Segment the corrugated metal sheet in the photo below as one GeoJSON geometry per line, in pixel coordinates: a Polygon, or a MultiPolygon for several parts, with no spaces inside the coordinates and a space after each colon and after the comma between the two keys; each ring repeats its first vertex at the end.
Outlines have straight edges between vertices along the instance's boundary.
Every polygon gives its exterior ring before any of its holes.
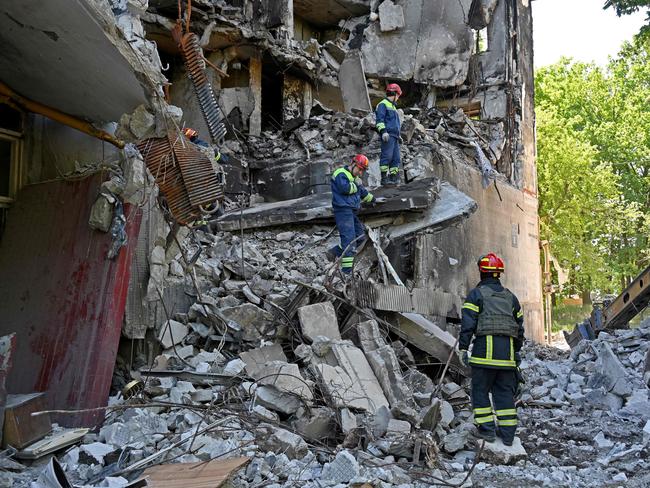
{"type": "MultiPolygon", "coordinates": [[[[121,250],[116,260],[107,260],[107,252],[111,242],[111,235],[89,229],[88,218],[102,179],[98,176],[70,183],[61,181],[29,186],[22,190],[9,214],[6,229],[0,242],[0,296],[2,300],[2,312],[0,316],[0,335],[16,331],[16,351],[13,368],[8,380],[8,391],[15,394],[46,390],[49,406],[59,409],[79,409],[105,406],[108,397],[120,335],[129,281],[130,263],[141,219],[130,205],[125,208],[129,244],[121,250]]],[[[68,426],[93,425],[103,418],[103,413],[74,414],[52,419],[68,426]]]]}
{"type": "Polygon", "coordinates": [[[357,306],[387,311],[402,312],[409,312],[455,318],[459,318],[461,308],[460,297],[437,289],[421,288],[415,288],[411,290],[403,286],[393,285],[385,285],[367,282],[356,281],[354,288],[354,294],[357,306]]]}

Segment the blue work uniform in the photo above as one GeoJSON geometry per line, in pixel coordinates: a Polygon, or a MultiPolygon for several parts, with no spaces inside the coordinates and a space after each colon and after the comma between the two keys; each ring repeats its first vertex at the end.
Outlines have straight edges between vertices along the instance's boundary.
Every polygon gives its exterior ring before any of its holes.
{"type": "Polygon", "coordinates": [[[374,197],[361,183],[357,183],[354,176],[345,166],[334,171],[331,178],[332,204],[334,217],[340,236],[340,244],[329,250],[337,257],[343,256],[341,260],[341,270],[345,273],[351,273],[357,248],[365,238],[365,230],[362,223],[358,220],[357,214],[362,202],[368,203],[373,201],[374,197]]]}
{"type": "Polygon", "coordinates": [[[523,312],[516,296],[503,287],[499,279],[495,277],[488,277],[480,281],[477,287],[471,290],[462,308],[462,318],[459,345],[460,350],[467,350],[474,336],[472,353],[469,362],[472,369],[472,399],[475,424],[479,430],[489,434],[494,434],[496,429],[494,421],[495,414],[500,435],[504,442],[510,443],[514,440],[517,424],[517,412],[515,406],[515,396],[518,384],[516,371],[519,360],[519,353],[524,340],[523,312]],[[481,330],[481,315],[485,310],[496,309],[486,303],[487,299],[500,301],[500,309],[508,311],[498,316],[492,315],[490,325],[481,330]],[[501,333],[490,333],[490,329],[501,333]],[[494,409],[490,401],[491,393],[494,409]]]}
{"type": "Polygon", "coordinates": [[[389,173],[392,175],[398,174],[401,160],[399,139],[401,127],[396,105],[385,97],[377,106],[375,111],[376,121],[376,128],[380,135],[386,132],[391,136],[387,142],[381,141],[380,168],[381,173],[389,173]]]}

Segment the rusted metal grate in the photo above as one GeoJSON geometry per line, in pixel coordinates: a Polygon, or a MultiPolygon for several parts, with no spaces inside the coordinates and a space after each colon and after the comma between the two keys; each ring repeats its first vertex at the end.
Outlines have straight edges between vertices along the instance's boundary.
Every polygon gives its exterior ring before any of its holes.
{"type": "Polygon", "coordinates": [[[181,224],[188,225],[202,215],[199,207],[214,203],[224,198],[223,188],[208,157],[179,138],[171,135],[165,138],[155,138],[147,139],[139,143],[138,147],[148,168],[166,199],[170,210],[175,220],[181,224]]]}
{"type": "Polygon", "coordinates": [[[224,124],[222,115],[206,73],[206,65],[200,45],[198,36],[190,32],[181,35],[179,24],[176,29],[172,30],[172,34],[181,51],[189,77],[192,83],[212,140],[216,145],[221,145],[226,132],[226,128],[224,124]]]}

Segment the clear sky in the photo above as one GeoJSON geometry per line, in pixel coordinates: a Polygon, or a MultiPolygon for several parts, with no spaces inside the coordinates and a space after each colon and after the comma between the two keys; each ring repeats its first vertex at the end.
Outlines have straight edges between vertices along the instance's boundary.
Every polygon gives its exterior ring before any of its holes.
{"type": "Polygon", "coordinates": [[[608,56],[616,55],[623,41],[632,39],[644,23],[646,15],[644,11],[628,16],[617,17],[613,9],[602,10],[605,0],[533,0],[532,4],[534,39],[534,63],[536,68],[554,63],[562,56],[572,57],[578,61],[589,62],[594,61],[598,64],[606,65],[608,56]]]}

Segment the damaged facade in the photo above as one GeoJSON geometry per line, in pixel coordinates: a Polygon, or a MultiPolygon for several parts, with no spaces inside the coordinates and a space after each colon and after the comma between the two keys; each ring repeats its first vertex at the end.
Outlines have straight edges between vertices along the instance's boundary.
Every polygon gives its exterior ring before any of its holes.
{"type": "MultiPolygon", "coordinates": [[[[75,483],[99,483],[109,446],[138,444],[128,463],[133,467],[164,449],[179,454],[190,431],[199,441],[199,452],[179,458],[186,462],[207,461],[233,450],[253,458],[246,471],[252,481],[267,468],[242,442],[295,459],[307,457],[313,477],[344,483],[362,475],[368,460],[345,451],[317,459],[313,444],[368,449],[367,456],[407,458],[417,467],[434,459],[440,444],[450,456],[468,446],[470,426],[463,367],[453,353],[462,300],[477,280],[476,258],[491,250],[507,262],[505,284],[521,298],[528,339],[543,341],[534,143],[531,5],[526,0],[395,1],[359,0],[148,0],[82,0],[71,9],[67,2],[9,2],[0,21],[7,52],[0,57],[1,141],[7,146],[6,195],[0,196],[0,288],[3,298],[0,335],[14,334],[6,391],[12,394],[44,392],[47,407],[88,412],[51,415],[60,425],[94,427],[102,423],[107,398],[135,378],[146,383],[138,398],[198,406],[177,417],[163,407],[112,414],[98,435],[67,452],[66,465],[79,467],[75,483]],[[372,112],[388,83],[398,81],[406,90],[401,101],[404,185],[372,191],[389,202],[361,213],[371,237],[358,257],[356,287],[342,295],[333,268],[323,263],[324,250],[334,242],[328,180],[333,170],[361,151],[370,157],[369,187],[379,184],[379,145],[372,112]],[[241,430],[241,438],[212,437],[203,431],[216,421],[211,405],[230,405],[221,429],[241,430]],[[185,126],[195,129],[212,147],[197,147],[182,137],[185,126]],[[150,438],[141,446],[129,431],[144,424],[150,438]],[[72,11],[55,22],[57,10],[72,11]]],[[[434,482],[405,472],[384,483],[434,482]]]]}

